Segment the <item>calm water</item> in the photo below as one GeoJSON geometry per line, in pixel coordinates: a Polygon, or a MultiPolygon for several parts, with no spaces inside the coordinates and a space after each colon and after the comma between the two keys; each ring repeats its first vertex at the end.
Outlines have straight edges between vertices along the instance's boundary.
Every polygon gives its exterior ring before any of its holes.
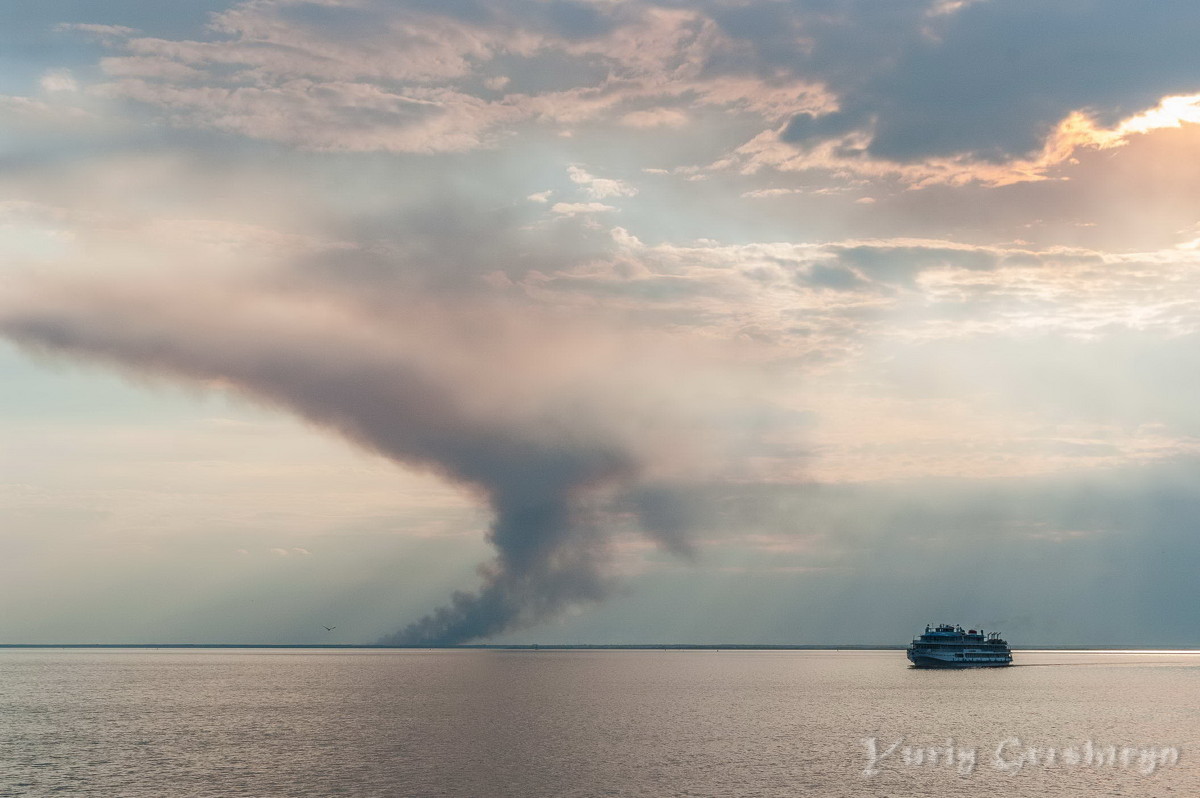
{"type": "Polygon", "coordinates": [[[515,796],[685,796],[1200,795],[1200,654],[1018,652],[1019,667],[988,671],[919,671],[908,668],[902,652],[497,652],[150,650],[0,650],[0,796],[50,795],[143,796],[515,796]],[[1178,749],[1180,759],[1145,776],[1138,758],[1143,747],[1178,749]],[[869,778],[866,739],[875,736],[880,753],[903,738],[869,778]],[[927,747],[945,748],[952,737],[952,765],[929,765],[927,747]],[[1039,748],[1039,762],[1012,769],[1029,747],[1039,748]],[[1118,747],[1116,764],[1094,765],[1109,745],[1118,747]],[[993,758],[998,745],[1014,736],[1022,742],[1004,746],[999,770],[993,758]],[[1041,764],[1049,747],[1057,749],[1053,764],[1041,764]],[[1071,760],[1084,758],[1092,741],[1093,765],[1071,760]],[[1134,749],[1122,764],[1121,747],[1134,749]]]}

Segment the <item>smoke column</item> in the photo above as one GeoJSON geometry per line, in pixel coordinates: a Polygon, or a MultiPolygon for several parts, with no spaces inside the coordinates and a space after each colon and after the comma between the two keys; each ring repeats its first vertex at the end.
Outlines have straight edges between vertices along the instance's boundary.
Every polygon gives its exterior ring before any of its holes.
{"type": "Polygon", "coordinates": [[[137,373],[219,385],[288,411],[396,462],[432,470],[478,493],[495,511],[489,537],[497,552],[495,560],[480,567],[483,584],[475,593],[456,592],[448,604],[380,642],[405,645],[446,645],[490,636],[550,619],[569,605],[602,600],[611,587],[605,573],[612,533],[595,508],[615,498],[665,547],[684,553],[688,547],[680,528],[662,513],[670,498],[641,483],[644,462],[628,438],[606,426],[605,411],[572,396],[569,401],[496,389],[509,367],[538,360],[538,337],[505,334],[505,318],[463,314],[415,303],[383,316],[341,299],[263,291],[199,290],[146,286],[124,291],[76,285],[47,291],[45,286],[0,310],[0,334],[29,349],[106,362],[137,373]]]}

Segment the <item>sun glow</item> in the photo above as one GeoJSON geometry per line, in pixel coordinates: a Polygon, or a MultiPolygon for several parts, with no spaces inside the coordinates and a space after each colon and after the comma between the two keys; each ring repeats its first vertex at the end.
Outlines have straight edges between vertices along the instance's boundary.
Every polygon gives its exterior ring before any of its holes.
{"type": "Polygon", "coordinates": [[[1200,123],[1200,94],[1164,97],[1156,107],[1128,119],[1120,124],[1116,132],[1123,135],[1135,133],[1145,133],[1156,129],[1178,127],[1185,123],[1200,123]]]}

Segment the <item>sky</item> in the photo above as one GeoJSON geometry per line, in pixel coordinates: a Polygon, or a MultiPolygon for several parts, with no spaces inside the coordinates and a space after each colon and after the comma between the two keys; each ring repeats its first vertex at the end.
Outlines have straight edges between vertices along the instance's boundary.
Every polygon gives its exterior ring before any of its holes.
{"type": "Polygon", "coordinates": [[[1200,64],[1194,55],[1200,5],[1178,2],[979,0],[199,0],[45,0],[4,10],[0,36],[0,597],[0,642],[453,643],[903,643],[930,621],[985,627],[1020,645],[1200,645],[1200,536],[1200,64]]]}

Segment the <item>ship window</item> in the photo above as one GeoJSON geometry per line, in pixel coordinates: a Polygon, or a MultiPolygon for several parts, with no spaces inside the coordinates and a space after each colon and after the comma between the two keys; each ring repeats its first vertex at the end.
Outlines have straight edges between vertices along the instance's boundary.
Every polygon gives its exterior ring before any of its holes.
{"type": "Polygon", "coordinates": [[[955,654],[955,656],[959,658],[961,658],[965,655],[963,653],[960,652],[955,654]]]}

